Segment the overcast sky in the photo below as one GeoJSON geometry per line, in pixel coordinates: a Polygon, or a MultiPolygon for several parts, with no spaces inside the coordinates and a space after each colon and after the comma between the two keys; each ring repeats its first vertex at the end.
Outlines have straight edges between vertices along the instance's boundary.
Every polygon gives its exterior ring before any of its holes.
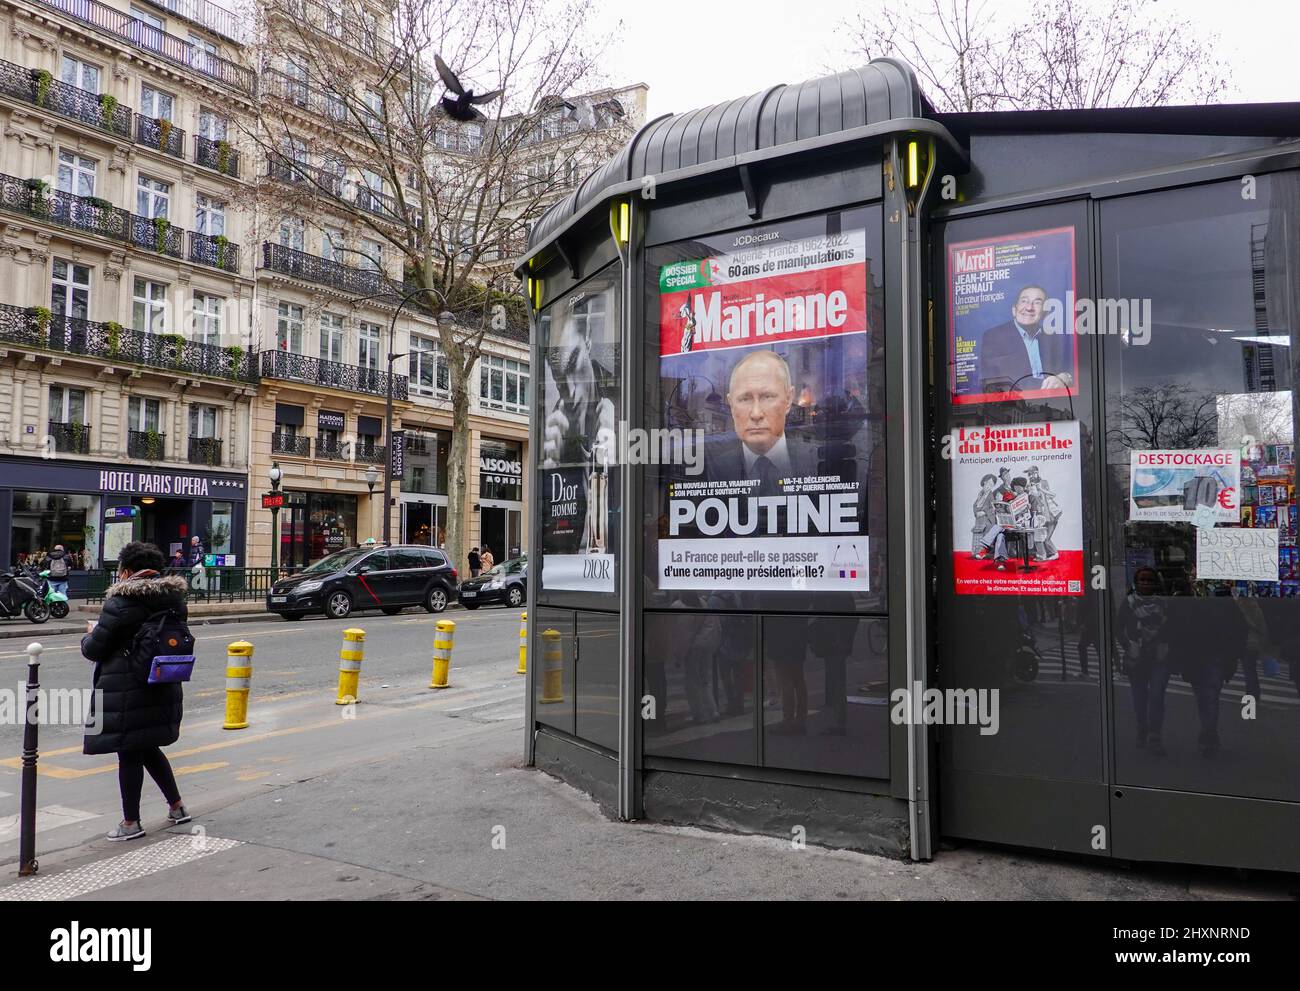
{"type": "MultiPolygon", "coordinates": [[[[854,63],[846,54],[845,33],[837,26],[857,12],[878,9],[872,0],[681,0],[654,3],[604,0],[607,23],[624,22],[622,40],[613,48],[607,61],[610,83],[643,82],[649,85],[649,114],[677,113],[751,93],[776,83],[793,83],[824,74],[827,66],[845,68],[854,63]]],[[[1220,56],[1233,68],[1231,102],[1300,101],[1300,0],[1160,0],[1160,8],[1168,8],[1199,33],[1220,34],[1220,56]]],[[[1021,4],[1023,0],[996,0],[998,5],[1021,4]]]]}

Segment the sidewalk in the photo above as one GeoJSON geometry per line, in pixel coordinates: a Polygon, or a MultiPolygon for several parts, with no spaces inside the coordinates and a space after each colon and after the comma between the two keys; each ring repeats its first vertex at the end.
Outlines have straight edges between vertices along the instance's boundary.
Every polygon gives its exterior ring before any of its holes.
{"type": "Polygon", "coordinates": [[[95,900],[216,899],[688,899],[1083,900],[1287,898],[1287,881],[1274,878],[1239,879],[1229,872],[1149,867],[1135,868],[974,846],[944,852],[932,863],[916,864],[812,847],[795,851],[789,841],[643,823],[608,821],[585,795],[540,772],[520,766],[521,725],[514,719],[470,726],[450,742],[411,749],[396,758],[351,767],[347,771],[286,783],[213,809],[194,799],[195,823],[164,832],[155,812],[148,839],[124,845],[97,840],[61,852],[40,854],[40,875],[19,882],[13,862],[0,868],[0,900],[77,897],[95,900]]]}

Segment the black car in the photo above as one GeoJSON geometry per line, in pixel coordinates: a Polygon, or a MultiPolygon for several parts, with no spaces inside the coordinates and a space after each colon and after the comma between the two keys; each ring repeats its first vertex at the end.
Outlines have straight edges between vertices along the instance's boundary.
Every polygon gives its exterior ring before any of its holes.
{"type": "Polygon", "coordinates": [[[463,582],[460,589],[460,602],[465,609],[476,609],[479,605],[499,603],[512,608],[520,608],[526,600],[527,586],[527,556],[503,561],[478,577],[463,582]]]}
{"type": "Polygon", "coordinates": [[[274,583],[267,595],[267,609],[293,621],[310,612],[323,612],[328,617],[340,619],[357,610],[378,609],[388,615],[397,614],[403,607],[418,605],[433,613],[441,613],[456,596],[458,573],[441,550],[426,546],[399,545],[343,549],[317,562],[297,574],[274,583]]]}

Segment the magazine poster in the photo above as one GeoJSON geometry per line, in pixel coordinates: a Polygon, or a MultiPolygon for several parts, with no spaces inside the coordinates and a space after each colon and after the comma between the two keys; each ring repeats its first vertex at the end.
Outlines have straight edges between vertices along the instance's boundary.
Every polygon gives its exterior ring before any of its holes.
{"type": "Polygon", "coordinates": [[[1036,423],[958,428],[953,438],[953,517],[955,590],[957,594],[1083,595],[1084,583],[1081,470],[1079,421],[1057,421],[1036,423]]]}
{"type": "Polygon", "coordinates": [[[675,425],[702,439],[703,454],[696,474],[675,470],[662,476],[656,582],[661,589],[723,591],[800,590],[810,592],[862,592],[870,589],[865,477],[868,463],[866,397],[869,268],[865,231],[861,228],[803,236],[778,227],[758,235],[740,237],[733,251],[661,265],[658,274],[660,384],[675,425]],[[712,397],[689,408],[672,404],[697,385],[712,397]]]}
{"type": "Polygon", "coordinates": [[[948,245],[947,263],[951,343],[950,388],[954,405],[1075,395],[1078,379],[1078,336],[1073,332],[1076,297],[1075,230],[1073,226],[1020,233],[948,245]]]}

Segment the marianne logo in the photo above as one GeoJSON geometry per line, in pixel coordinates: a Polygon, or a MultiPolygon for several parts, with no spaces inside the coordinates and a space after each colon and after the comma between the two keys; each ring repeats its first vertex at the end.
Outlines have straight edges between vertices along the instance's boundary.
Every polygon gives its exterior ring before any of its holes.
{"type": "Polygon", "coordinates": [[[50,960],[57,963],[131,963],[134,971],[143,972],[151,969],[151,928],[81,928],[79,922],[73,921],[68,929],[60,928],[51,931],[50,960]]]}

